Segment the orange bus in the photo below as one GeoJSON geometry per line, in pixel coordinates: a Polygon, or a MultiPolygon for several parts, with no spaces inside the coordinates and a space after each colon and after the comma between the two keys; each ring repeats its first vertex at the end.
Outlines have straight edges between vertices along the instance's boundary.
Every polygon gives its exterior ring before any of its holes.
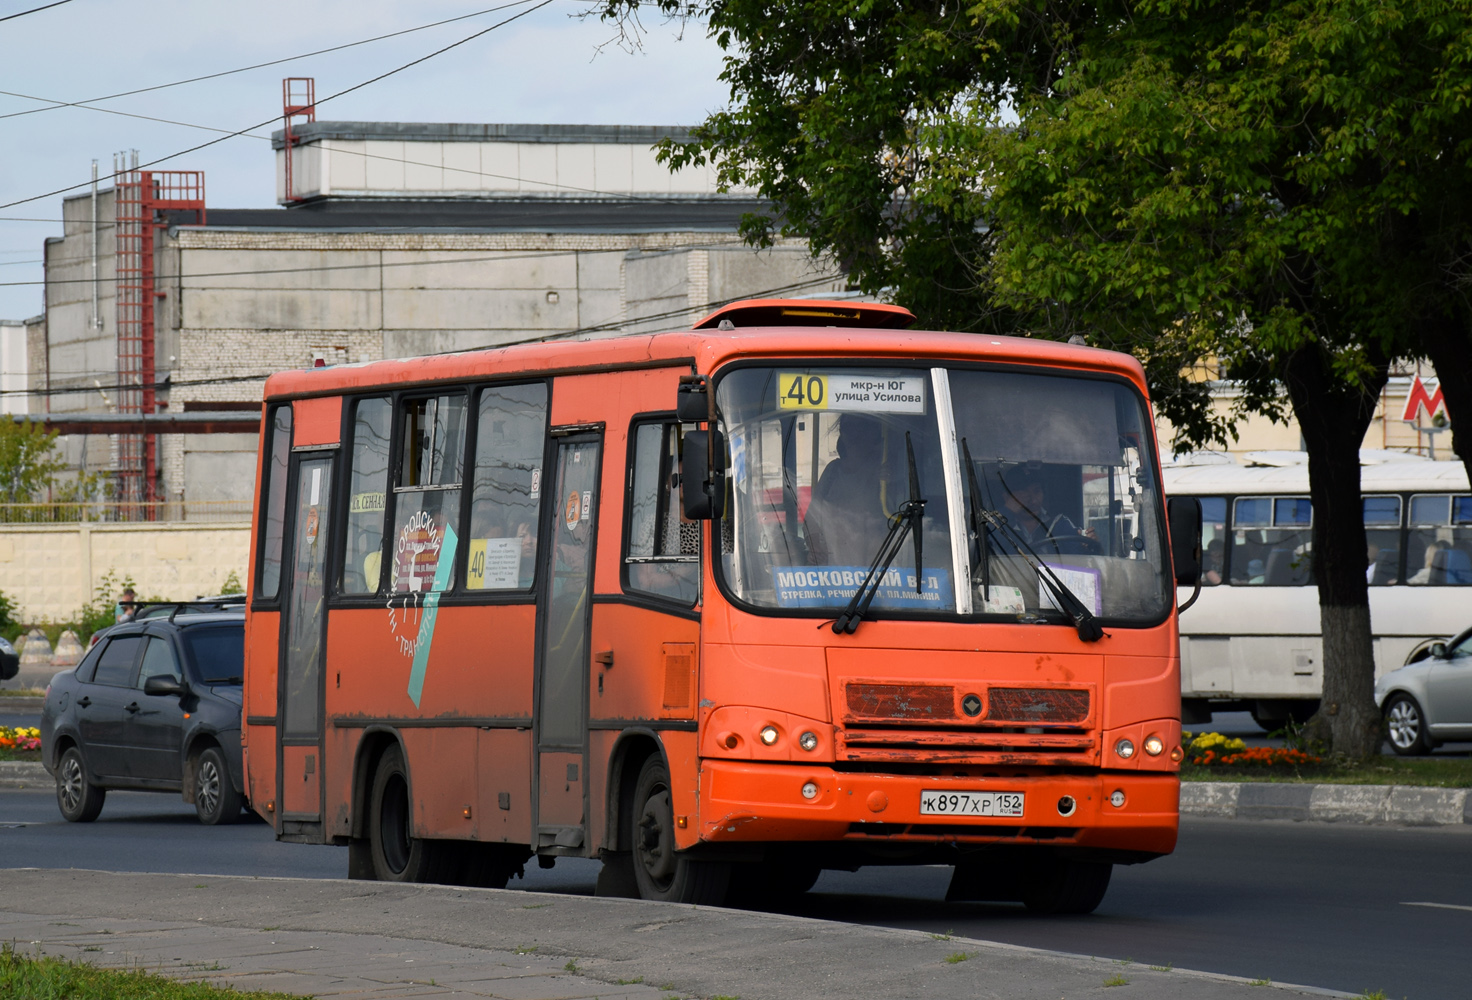
{"type": "Polygon", "coordinates": [[[1177,840],[1180,744],[1176,585],[1194,579],[1200,506],[1166,510],[1141,366],[1128,356],[1079,346],[983,335],[909,331],[912,315],[894,306],[761,299],[727,306],[685,332],[532,345],[278,373],[266,382],[248,607],[242,740],[250,803],[284,841],[348,845],[351,877],[501,886],[533,857],[549,868],[559,856],[601,858],[599,893],[711,904],[807,891],[822,871],[880,864],[954,864],[949,898],[1020,901],[1041,912],[1089,912],[1103,899],[1113,866],[1169,854],[1177,840]]]}

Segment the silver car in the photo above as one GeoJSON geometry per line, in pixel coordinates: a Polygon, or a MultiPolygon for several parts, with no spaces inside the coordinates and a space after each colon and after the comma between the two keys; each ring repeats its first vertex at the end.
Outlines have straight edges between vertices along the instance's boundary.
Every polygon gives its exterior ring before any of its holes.
{"type": "Polygon", "coordinates": [[[1445,741],[1472,739],[1472,627],[1449,641],[1431,643],[1416,651],[1406,665],[1381,677],[1375,685],[1375,699],[1383,714],[1390,743],[1395,753],[1402,755],[1426,754],[1445,741]]]}

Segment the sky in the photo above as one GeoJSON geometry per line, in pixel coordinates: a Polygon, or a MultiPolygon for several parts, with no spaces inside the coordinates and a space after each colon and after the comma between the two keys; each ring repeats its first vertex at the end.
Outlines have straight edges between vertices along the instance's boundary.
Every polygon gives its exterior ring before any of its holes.
{"type": "MultiPolygon", "coordinates": [[[[555,0],[535,10],[536,0],[352,48],[166,89],[97,102],[98,108],[65,107],[36,111],[56,102],[78,102],[308,53],[505,5],[508,0],[253,0],[248,4],[201,0],[68,0],[57,6],[0,21],[0,187],[0,295],[0,319],[23,319],[43,312],[41,253],[44,239],[61,235],[61,194],[26,200],[69,185],[90,186],[91,160],[97,159],[105,188],[115,152],[137,149],[143,162],[166,157],[219,136],[196,125],[233,132],[273,120],[241,136],[159,163],[157,169],[204,170],[208,207],[273,207],[273,151],[264,137],[280,127],[281,81],[286,75],[315,77],[319,120],[430,122],[692,125],[724,105],[726,91],[717,80],[722,54],[700,25],[683,26],[646,16],[641,44],[634,52],[619,44],[615,27],[578,15],[592,6],[582,0],[555,0]],[[332,100],[324,99],[528,10],[524,16],[432,59],[332,100]],[[112,112],[166,119],[173,123],[149,121],[112,112]]],[[[0,19],[31,10],[54,0],[0,0],[0,19]]]]}

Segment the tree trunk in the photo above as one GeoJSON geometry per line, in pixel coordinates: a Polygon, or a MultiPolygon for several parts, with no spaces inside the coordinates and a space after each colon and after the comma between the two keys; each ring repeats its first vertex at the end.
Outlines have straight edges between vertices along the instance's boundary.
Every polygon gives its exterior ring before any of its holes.
{"type": "Polygon", "coordinates": [[[1452,450],[1463,463],[1472,483],[1472,360],[1472,340],[1462,315],[1430,317],[1423,325],[1423,342],[1437,375],[1447,408],[1447,414],[1452,430],[1452,450]]]}
{"type": "Polygon", "coordinates": [[[1379,749],[1379,714],[1373,700],[1374,662],[1366,573],[1367,545],[1361,496],[1359,450],[1388,376],[1388,365],[1381,359],[1374,374],[1357,387],[1348,385],[1330,370],[1330,361],[1315,344],[1292,353],[1284,368],[1284,380],[1306,444],[1313,515],[1313,564],[1319,597],[1323,646],[1323,688],[1320,712],[1312,728],[1328,738],[1332,751],[1356,758],[1369,757],[1379,749]]]}

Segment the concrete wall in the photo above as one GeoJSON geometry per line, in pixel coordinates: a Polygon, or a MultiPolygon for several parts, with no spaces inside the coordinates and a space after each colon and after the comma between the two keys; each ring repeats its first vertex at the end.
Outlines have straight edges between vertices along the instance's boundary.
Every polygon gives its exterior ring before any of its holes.
{"type": "Polygon", "coordinates": [[[0,414],[23,414],[28,412],[29,398],[26,394],[29,384],[28,321],[0,320],[0,414]]]}
{"type": "Polygon", "coordinates": [[[65,620],[94,598],[97,582],[111,569],[118,578],[131,574],[139,595],[164,599],[188,599],[217,593],[232,569],[243,582],[247,569],[250,530],[248,523],[183,524],[103,524],[12,525],[0,530],[0,590],[14,602],[21,621],[65,620]]]}

